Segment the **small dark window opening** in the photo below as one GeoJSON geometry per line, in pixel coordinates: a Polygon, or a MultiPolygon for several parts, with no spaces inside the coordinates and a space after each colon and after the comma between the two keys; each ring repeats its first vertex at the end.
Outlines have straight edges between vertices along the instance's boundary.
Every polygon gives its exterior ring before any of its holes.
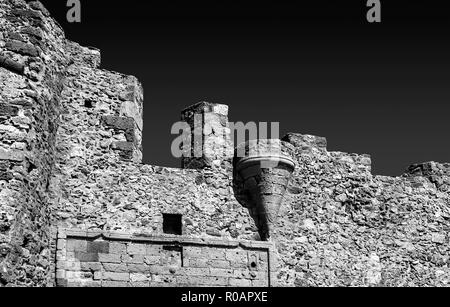
{"type": "Polygon", "coordinates": [[[84,104],[85,107],[88,108],[93,108],[93,104],[91,100],[89,99],[85,99],[84,104]]]}
{"type": "Polygon", "coordinates": [[[30,173],[34,170],[38,168],[33,164],[34,163],[29,162],[28,171],[28,173],[30,173]]]}
{"type": "Polygon", "coordinates": [[[182,215],[180,214],[163,214],[163,231],[165,234],[182,235],[182,215]]]}

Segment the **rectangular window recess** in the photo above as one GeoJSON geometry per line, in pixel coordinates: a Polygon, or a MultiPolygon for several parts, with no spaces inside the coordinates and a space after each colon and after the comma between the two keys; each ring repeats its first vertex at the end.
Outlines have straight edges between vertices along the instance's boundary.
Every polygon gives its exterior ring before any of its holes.
{"type": "Polygon", "coordinates": [[[163,230],[164,234],[181,235],[182,235],[182,215],[180,214],[163,214],[163,230]]]}

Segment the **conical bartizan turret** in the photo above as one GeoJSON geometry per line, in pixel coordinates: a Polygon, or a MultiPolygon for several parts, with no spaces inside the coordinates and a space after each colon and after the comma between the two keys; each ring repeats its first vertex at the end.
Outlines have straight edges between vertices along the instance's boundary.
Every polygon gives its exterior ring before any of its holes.
{"type": "Polygon", "coordinates": [[[282,152],[281,140],[255,140],[243,144],[236,149],[236,155],[234,163],[234,183],[236,196],[239,202],[248,208],[251,215],[255,221],[262,240],[269,240],[278,217],[278,213],[291,176],[295,168],[295,164],[292,158],[287,154],[282,152]]]}

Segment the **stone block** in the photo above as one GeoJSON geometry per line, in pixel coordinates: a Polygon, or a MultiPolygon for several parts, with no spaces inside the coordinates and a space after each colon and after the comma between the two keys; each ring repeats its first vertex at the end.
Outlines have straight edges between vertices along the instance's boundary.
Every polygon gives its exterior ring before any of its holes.
{"type": "Polygon", "coordinates": [[[137,103],[133,101],[124,101],[121,105],[120,115],[126,117],[133,118],[135,121],[138,128],[138,129],[142,131],[143,126],[142,115],[140,112],[139,107],[137,103]]]}
{"type": "Polygon", "coordinates": [[[58,240],[57,243],[57,248],[58,250],[62,250],[66,249],[66,240],[58,240]]]}
{"type": "Polygon", "coordinates": [[[92,280],[94,276],[95,275],[91,272],[86,272],[87,271],[83,272],[79,272],[80,276],[79,274],[81,280],[92,280]]]}
{"type": "Polygon", "coordinates": [[[233,273],[233,277],[237,279],[252,279],[252,275],[250,275],[254,272],[252,272],[247,269],[234,269],[233,273]]]}
{"type": "Polygon", "coordinates": [[[246,262],[236,262],[230,261],[230,264],[231,268],[236,269],[248,269],[248,263],[246,262]]]}
{"type": "Polygon", "coordinates": [[[138,264],[143,264],[144,262],[144,256],[142,255],[122,255],[121,258],[121,262],[129,264],[129,263],[138,264]]]}
{"type": "Polygon", "coordinates": [[[5,48],[13,52],[26,56],[36,57],[40,54],[38,50],[35,46],[31,44],[13,40],[6,42],[5,48]]]}
{"type": "Polygon", "coordinates": [[[203,277],[201,282],[198,284],[202,284],[207,286],[216,287],[223,287],[228,285],[228,278],[220,277],[203,277]]]}
{"type": "Polygon", "coordinates": [[[127,266],[126,264],[118,263],[103,263],[103,267],[105,271],[116,272],[120,272],[122,273],[127,272],[129,271],[127,266]]]}
{"type": "Polygon", "coordinates": [[[8,160],[18,162],[24,161],[25,155],[23,151],[13,150],[9,150],[1,148],[0,149],[0,160],[8,160]]]}
{"type": "Polygon", "coordinates": [[[66,253],[65,253],[62,251],[57,251],[56,256],[56,260],[59,261],[66,261],[67,258],[66,253]]]}
{"type": "MultiPolygon", "coordinates": [[[[68,239],[66,245],[66,250],[69,252],[74,251],[83,252],[87,252],[87,241],[82,240],[78,240],[68,239]]],[[[60,241],[62,240],[57,240],[60,241]]]]}
{"type": "Polygon", "coordinates": [[[0,161],[0,180],[3,180],[8,181],[13,178],[13,175],[10,170],[11,166],[11,162],[9,161],[0,161]]]}
{"type": "Polygon", "coordinates": [[[65,231],[67,236],[67,237],[76,238],[82,238],[80,239],[85,240],[87,236],[87,232],[86,230],[74,229],[69,229],[65,231]]]}
{"type": "Polygon", "coordinates": [[[185,257],[184,262],[186,265],[186,266],[194,268],[206,268],[211,267],[209,266],[215,267],[212,263],[212,261],[220,261],[218,260],[214,260],[210,261],[209,259],[195,258],[186,258],[185,257]]]}
{"type": "Polygon", "coordinates": [[[226,260],[209,260],[207,263],[209,267],[214,268],[220,268],[225,269],[230,268],[230,262],[226,260]]]}
{"type": "Polygon", "coordinates": [[[109,252],[109,243],[104,241],[99,241],[95,242],[87,242],[87,253],[97,253],[108,254],[109,252]]]}
{"type": "Polygon", "coordinates": [[[234,263],[244,264],[244,262],[247,266],[248,260],[248,256],[246,251],[236,250],[230,250],[225,252],[225,259],[229,261],[233,264],[234,263]]]}
{"type": "Polygon", "coordinates": [[[124,243],[117,243],[113,242],[109,244],[109,252],[113,254],[125,254],[127,250],[127,245],[124,243]]]}
{"type": "Polygon", "coordinates": [[[446,236],[445,234],[435,233],[433,234],[432,235],[432,242],[435,243],[440,244],[444,244],[446,241],[446,236]]]}
{"type": "Polygon", "coordinates": [[[43,34],[41,30],[37,28],[29,27],[24,27],[21,31],[22,34],[25,34],[29,36],[33,36],[38,39],[41,40],[43,38],[43,34]]]}
{"type": "Polygon", "coordinates": [[[209,259],[217,260],[221,260],[225,259],[226,255],[226,254],[225,250],[223,250],[211,248],[212,249],[205,250],[205,256],[209,259]]]}
{"type": "MultiPolygon", "coordinates": [[[[19,108],[15,106],[11,106],[3,103],[0,103],[0,116],[4,116],[11,117],[17,116],[19,109],[19,108]]],[[[1,59],[0,57],[0,61],[1,63],[1,59]]]]}
{"type": "Polygon", "coordinates": [[[149,266],[142,264],[138,264],[128,263],[127,266],[128,272],[133,273],[147,273],[151,270],[149,270],[149,266]]]}
{"type": "Polygon", "coordinates": [[[81,269],[81,262],[79,261],[67,261],[63,262],[60,262],[64,264],[64,269],[68,270],[69,271],[80,271],[81,269]]]}
{"type": "Polygon", "coordinates": [[[269,285],[268,280],[252,280],[252,287],[268,287],[269,285]]]}
{"type": "Polygon", "coordinates": [[[56,269],[59,270],[57,269],[61,270],[65,270],[66,268],[66,261],[57,261],[56,264],[56,269]]]}
{"type": "Polygon", "coordinates": [[[259,255],[259,261],[264,263],[268,263],[268,253],[266,252],[260,252],[259,255]]]}
{"type": "Polygon", "coordinates": [[[66,271],[66,279],[69,280],[77,280],[81,279],[81,272],[75,271],[66,271]]]}
{"type": "Polygon", "coordinates": [[[2,67],[14,73],[18,74],[23,75],[25,66],[22,64],[7,57],[0,55],[0,67],[2,67]]]}
{"type": "Polygon", "coordinates": [[[95,272],[94,273],[94,280],[102,280],[103,276],[103,272],[99,271],[95,272]]]}
{"type": "Polygon", "coordinates": [[[229,279],[229,283],[228,285],[232,287],[251,287],[252,285],[252,281],[247,279],[239,279],[231,278],[229,279]]]}
{"type": "Polygon", "coordinates": [[[102,122],[108,127],[113,129],[116,131],[124,131],[127,142],[133,143],[135,141],[134,139],[134,135],[135,123],[134,119],[129,117],[107,116],[103,116],[102,118],[102,122]]]}
{"type": "Polygon", "coordinates": [[[145,282],[150,281],[148,276],[146,274],[136,273],[132,273],[131,272],[130,277],[131,282],[145,282]]]}
{"type": "Polygon", "coordinates": [[[132,243],[127,246],[127,253],[131,255],[145,255],[147,252],[147,246],[143,244],[138,244],[132,243]]]}
{"type": "Polygon", "coordinates": [[[158,266],[154,265],[156,266],[149,266],[149,271],[151,274],[158,275],[171,275],[170,269],[171,268],[162,266],[158,266]]]}
{"type": "MultiPolygon", "coordinates": [[[[99,272],[102,280],[117,281],[129,281],[130,279],[130,273],[126,273],[108,272],[99,272]]],[[[94,278],[97,279],[99,278],[94,278]]]]}
{"type": "Polygon", "coordinates": [[[211,268],[210,271],[210,276],[219,277],[227,277],[234,276],[234,272],[233,269],[227,269],[215,268],[211,268]]]}
{"type": "Polygon", "coordinates": [[[208,268],[182,268],[181,272],[189,276],[206,276],[210,275],[210,269],[208,268]]]}
{"type": "Polygon", "coordinates": [[[177,278],[176,276],[170,275],[153,275],[152,278],[152,282],[162,284],[172,284],[172,286],[176,286],[173,284],[176,282],[177,278]]]}
{"type": "Polygon", "coordinates": [[[98,262],[99,260],[99,254],[93,253],[75,252],[75,258],[81,262],[98,262]]]}
{"type": "Polygon", "coordinates": [[[64,270],[57,270],[56,273],[56,278],[59,279],[65,279],[66,277],[66,271],[64,270]]]}
{"type": "Polygon", "coordinates": [[[202,248],[198,247],[192,247],[188,246],[183,248],[183,254],[185,258],[204,258],[205,256],[202,251],[202,248]]]}
{"type": "Polygon", "coordinates": [[[177,275],[176,277],[175,275],[176,284],[182,286],[196,286],[189,276],[185,275],[177,275]]]}
{"type": "Polygon", "coordinates": [[[159,255],[163,252],[163,248],[162,245],[147,245],[146,248],[146,255],[149,256],[161,256],[159,255]]]}
{"type": "Polygon", "coordinates": [[[115,254],[98,254],[98,261],[102,262],[103,263],[121,263],[122,261],[121,255],[115,254]]]}
{"type": "Polygon", "coordinates": [[[154,265],[161,264],[161,256],[145,256],[144,259],[144,263],[148,265],[154,265]]]}
{"type": "Polygon", "coordinates": [[[99,271],[103,268],[102,267],[101,263],[97,262],[82,262],[81,264],[80,262],[81,271],[99,271]]]}
{"type": "Polygon", "coordinates": [[[125,152],[132,152],[135,148],[134,144],[131,142],[114,142],[112,145],[112,147],[113,149],[125,152]]]}

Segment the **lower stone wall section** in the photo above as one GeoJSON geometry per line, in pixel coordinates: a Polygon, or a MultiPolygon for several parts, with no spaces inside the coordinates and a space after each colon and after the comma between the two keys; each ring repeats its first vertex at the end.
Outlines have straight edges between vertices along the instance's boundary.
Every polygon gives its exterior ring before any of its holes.
{"type": "Polygon", "coordinates": [[[241,287],[269,287],[275,285],[275,256],[272,244],[267,242],[218,240],[214,239],[167,235],[155,236],[143,236],[120,233],[59,229],[57,235],[56,269],[55,284],[60,287],[168,287],[175,286],[182,287],[201,286],[224,287],[232,286],[241,287]]]}

